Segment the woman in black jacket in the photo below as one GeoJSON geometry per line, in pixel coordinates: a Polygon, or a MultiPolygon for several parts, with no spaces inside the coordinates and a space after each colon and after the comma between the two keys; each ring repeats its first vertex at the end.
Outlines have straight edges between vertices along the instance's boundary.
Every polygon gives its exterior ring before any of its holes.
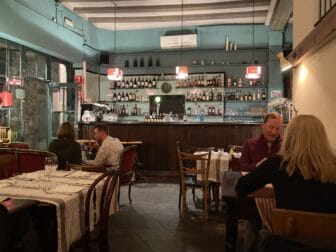
{"type": "Polygon", "coordinates": [[[71,123],[67,122],[63,122],[58,130],[57,135],[58,139],[54,139],[49,146],[49,151],[55,153],[58,158],[58,169],[65,169],[68,163],[77,164],[81,164],[82,158],[81,152],[81,148],[80,144],[75,141],[74,136],[74,129],[71,123]]]}

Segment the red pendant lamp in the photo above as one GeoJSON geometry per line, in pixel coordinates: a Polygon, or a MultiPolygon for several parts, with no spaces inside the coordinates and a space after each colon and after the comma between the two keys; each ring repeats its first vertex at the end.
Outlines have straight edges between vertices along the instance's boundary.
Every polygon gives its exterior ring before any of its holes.
{"type": "Polygon", "coordinates": [[[260,79],[261,77],[262,70],[261,66],[256,64],[254,52],[254,42],[255,24],[254,9],[254,0],[252,2],[253,6],[252,19],[252,40],[253,44],[252,49],[252,55],[253,61],[252,65],[250,65],[246,67],[246,71],[245,78],[248,79],[260,79]]]}
{"type": "Polygon", "coordinates": [[[176,79],[180,79],[179,80],[183,79],[187,79],[188,77],[188,66],[183,65],[183,15],[184,5],[183,0],[182,0],[181,9],[181,64],[180,66],[176,66],[176,79]]]}
{"type": "MultiPolygon", "coordinates": [[[[115,63],[114,66],[112,68],[108,68],[107,71],[107,77],[110,81],[111,80],[117,81],[122,80],[123,76],[123,72],[121,68],[115,67],[115,63]]],[[[115,2],[113,0],[114,6],[114,57],[116,57],[116,52],[117,34],[117,15],[116,17],[117,11],[117,6],[115,2]]]]}

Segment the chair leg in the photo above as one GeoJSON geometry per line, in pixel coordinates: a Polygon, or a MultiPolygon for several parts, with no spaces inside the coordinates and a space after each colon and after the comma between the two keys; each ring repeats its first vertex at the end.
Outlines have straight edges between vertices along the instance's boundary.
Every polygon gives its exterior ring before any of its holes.
{"type": "Polygon", "coordinates": [[[132,204],[131,194],[131,190],[132,182],[130,182],[129,185],[128,192],[128,196],[130,204],[132,204]]]}
{"type": "Polygon", "coordinates": [[[182,187],[182,217],[185,218],[186,211],[187,211],[186,196],[186,189],[182,187]]]}
{"type": "Polygon", "coordinates": [[[204,198],[203,207],[203,216],[205,221],[207,221],[208,217],[208,202],[209,204],[208,198],[209,200],[208,194],[208,190],[204,190],[203,200],[204,198]]]}
{"type": "Polygon", "coordinates": [[[195,192],[195,188],[193,186],[192,190],[193,200],[194,203],[196,201],[195,192]]]}
{"type": "Polygon", "coordinates": [[[178,205],[178,209],[181,210],[181,185],[180,183],[179,190],[179,196],[178,205]]]}
{"type": "Polygon", "coordinates": [[[121,187],[120,182],[119,180],[119,184],[118,197],[118,205],[120,205],[120,185],[121,187]]]}

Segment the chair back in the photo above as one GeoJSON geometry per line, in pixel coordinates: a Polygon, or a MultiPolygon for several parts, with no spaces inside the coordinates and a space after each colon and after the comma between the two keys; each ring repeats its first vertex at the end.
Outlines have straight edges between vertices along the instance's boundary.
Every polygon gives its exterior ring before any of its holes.
{"type": "Polygon", "coordinates": [[[336,214],[331,214],[311,212],[298,211],[285,209],[274,208],[272,211],[272,230],[274,234],[290,240],[299,241],[310,244],[313,243],[315,247],[316,244],[331,245],[336,245],[336,214]]]}
{"type": "Polygon", "coordinates": [[[21,149],[23,150],[16,150],[17,160],[20,172],[30,172],[44,169],[45,159],[45,158],[49,156],[53,156],[56,154],[49,152],[45,151],[31,150],[25,150],[21,149]]]}
{"type": "Polygon", "coordinates": [[[85,230],[84,239],[87,243],[91,243],[97,241],[101,235],[107,235],[108,225],[109,212],[112,198],[118,180],[119,172],[116,170],[111,170],[104,173],[97,178],[90,186],[87,193],[85,201],[85,230]],[[100,183],[103,183],[101,191],[100,198],[97,205],[97,188],[100,183]],[[93,230],[90,230],[90,219],[93,215],[94,221],[93,230]],[[98,205],[99,209],[96,209],[98,205]],[[98,211],[99,215],[96,215],[98,211]]]}
{"type": "Polygon", "coordinates": [[[0,179],[11,177],[14,173],[19,172],[19,169],[16,158],[16,154],[15,149],[7,148],[0,148],[0,179]]]}
{"type": "Polygon", "coordinates": [[[205,152],[201,154],[191,154],[183,152],[177,150],[178,158],[179,162],[181,181],[183,187],[184,179],[185,177],[195,175],[193,176],[201,175],[204,180],[206,190],[208,187],[208,180],[210,163],[211,155],[211,151],[205,152]],[[200,164],[197,168],[197,162],[200,162],[200,164]]]}
{"type": "Polygon", "coordinates": [[[119,175],[120,173],[120,183],[122,184],[129,183],[132,179],[135,171],[135,167],[137,158],[137,147],[136,145],[132,145],[124,148],[120,158],[119,175]]]}
{"type": "Polygon", "coordinates": [[[17,142],[13,142],[9,144],[8,143],[8,148],[12,148],[23,149],[29,149],[29,145],[27,143],[17,142]]]}

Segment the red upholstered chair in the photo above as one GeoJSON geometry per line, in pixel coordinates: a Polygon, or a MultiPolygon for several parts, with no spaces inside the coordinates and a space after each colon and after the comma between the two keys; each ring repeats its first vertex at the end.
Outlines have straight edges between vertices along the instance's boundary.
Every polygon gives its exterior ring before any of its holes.
{"type": "Polygon", "coordinates": [[[15,149],[5,148],[0,148],[0,177],[1,179],[10,177],[15,173],[19,172],[19,169],[16,158],[16,154],[15,149]]]}
{"type": "Polygon", "coordinates": [[[83,248],[84,252],[94,251],[94,245],[99,244],[99,251],[109,251],[108,236],[108,227],[109,211],[113,194],[114,192],[118,177],[118,170],[111,170],[104,173],[97,178],[89,187],[85,202],[85,232],[83,236],[78,240],[72,243],[70,247],[69,252],[74,251],[78,248],[83,248]],[[91,208],[92,205],[95,206],[96,198],[96,188],[99,182],[104,182],[101,194],[99,206],[91,208]],[[90,230],[90,216],[94,216],[94,223],[93,228],[94,229],[90,230]],[[99,211],[99,215],[95,213],[99,211]]]}
{"type": "Polygon", "coordinates": [[[8,144],[8,148],[12,148],[23,149],[29,149],[29,145],[26,143],[19,142],[16,142],[8,144]]]}
{"type": "Polygon", "coordinates": [[[44,168],[45,158],[48,156],[56,155],[54,154],[46,151],[26,150],[21,149],[23,150],[17,150],[17,153],[16,151],[18,165],[21,172],[30,172],[38,170],[43,170],[44,168]]]}
{"type": "Polygon", "coordinates": [[[137,160],[137,148],[136,144],[131,146],[125,147],[121,155],[120,160],[120,167],[119,165],[120,177],[119,190],[118,201],[119,203],[120,193],[120,186],[123,185],[127,185],[129,186],[128,190],[128,194],[129,202],[132,203],[131,194],[131,186],[134,184],[135,168],[137,160]]]}

